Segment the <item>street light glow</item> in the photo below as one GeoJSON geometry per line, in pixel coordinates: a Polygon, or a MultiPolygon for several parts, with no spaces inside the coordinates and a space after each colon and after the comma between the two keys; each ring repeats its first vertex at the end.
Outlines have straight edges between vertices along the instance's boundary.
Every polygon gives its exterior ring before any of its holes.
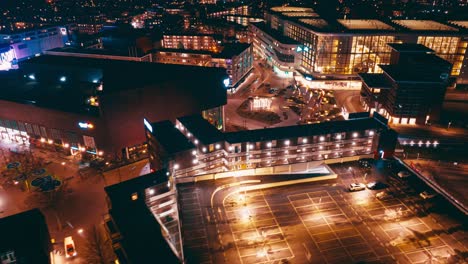
{"type": "Polygon", "coordinates": [[[267,147],[270,147],[268,148],[272,147],[272,143],[270,142],[268,142],[267,145],[267,147]]]}
{"type": "Polygon", "coordinates": [[[374,131],[370,131],[369,134],[371,136],[375,135],[374,134],[374,131]]]}
{"type": "Polygon", "coordinates": [[[320,141],[324,141],[325,139],[322,135],[319,139],[320,141]]]}
{"type": "Polygon", "coordinates": [[[284,141],[285,145],[289,146],[290,144],[290,140],[285,140],[285,143],[284,141]]]}
{"type": "Polygon", "coordinates": [[[154,189],[149,189],[149,193],[150,195],[154,195],[155,191],[154,189]]]}
{"type": "Polygon", "coordinates": [[[305,143],[303,144],[307,143],[307,138],[303,138],[302,141],[302,143],[305,143]]]}
{"type": "Polygon", "coordinates": [[[358,133],[356,132],[355,133],[354,131],[353,136],[355,139],[358,135],[358,133]]]}
{"type": "Polygon", "coordinates": [[[62,82],[66,82],[67,78],[64,76],[62,76],[62,78],[61,76],[59,80],[62,82]]]}
{"type": "Polygon", "coordinates": [[[207,151],[206,147],[203,147],[202,149],[202,153],[203,151],[204,153],[207,151]]]}
{"type": "Polygon", "coordinates": [[[179,170],[179,164],[174,164],[173,169],[177,170],[178,168],[179,170]]]}
{"type": "Polygon", "coordinates": [[[220,147],[220,144],[216,144],[215,147],[216,149],[220,149],[221,145],[220,147]]]}

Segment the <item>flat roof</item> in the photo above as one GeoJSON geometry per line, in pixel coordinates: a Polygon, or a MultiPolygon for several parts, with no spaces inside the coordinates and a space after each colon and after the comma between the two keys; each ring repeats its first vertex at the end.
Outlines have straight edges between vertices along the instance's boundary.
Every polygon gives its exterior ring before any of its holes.
{"type": "Polygon", "coordinates": [[[364,118],[360,119],[339,121],[334,121],[315,124],[293,126],[263,129],[224,133],[226,140],[230,143],[251,142],[255,142],[273,140],[284,139],[294,137],[303,137],[317,135],[322,135],[326,133],[334,133],[356,131],[367,129],[375,129],[384,128],[385,126],[374,118],[364,118]]]}
{"type": "Polygon", "coordinates": [[[348,29],[355,30],[396,30],[393,27],[381,21],[374,19],[338,19],[337,21],[342,25],[348,29]]]}
{"type": "Polygon", "coordinates": [[[130,260],[134,263],[151,263],[155,258],[165,263],[177,263],[179,262],[162,235],[160,226],[145,202],[145,189],[166,182],[167,178],[165,169],[156,172],[141,176],[130,180],[106,187],[105,190],[111,202],[111,208],[109,212],[118,229],[122,236],[121,242],[130,260]],[[131,197],[136,192],[138,196],[137,200],[133,201],[131,197]]]}
{"type": "Polygon", "coordinates": [[[153,123],[151,124],[153,129],[152,134],[155,139],[163,146],[166,151],[172,154],[184,151],[195,148],[195,146],[177,129],[175,127],[173,123],[167,120],[159,122],[153,123]]]}
{"type": "MultiPolygon", "coordinates": [[[[0,71],[0,82],[2,83],[0,91],[0,99],[2,100],[62,111],[96,117],[100,115],[99,108],[85,103],[89,97],[94,95],[94,92],[99,84],[81,82],[69,81],[63,83],[56,80],[55,84],[49,81],[41,82],[30,80],[29,77],[24,77],[22,71],[17,70],[5,72],[0,71]]],[[[24,72],[27,76],[28,73],[24,72]]],[[[39,78],[37,74],[36,77],[39,78]]]]}
{"type": "Polygon", "coordinates": [[[210,123],[200,115],[193,115],[191,116],[187,116],[178,118],[179,122],[183,124],[186,129],[192,133],[195,138],[199,140],[202,144],[206,145],[223,141],[224,137],[223,133],[217,129],[210,123]]]}
{"type": "Polygon", "coordinates": [[[0,254],[5,253],[11,250],[15,252],[15,256],[23,263],[32,263],[45,264],[50,263],[49,253],[52,248],[50,244],[50,238],[45,217],[38,208],[30,210],[2,218],[0,218],[0,232],[2,239],[0,239],[0,254]]]}
{"type": "MultiPolygon", "coordinates": [[[[442,79],[440,75],[443,72],[433,70],[431,63],[426,64],[426,68],[421,66],[425,64],[420,63],[416,68],[415,64],[395,65],[379,65],[380,68],[394,80],[397,82],[429,82],[436,83],[445,82],[445,79],[442,79]]],[[[450,73],[448,69],[446,73],[450,73]]]]}
{"type": "Polygon", "coordinates": [[[266,25],[264,22],[253,22],[249,24],[251,24],[272,37],[276,40],[280,42],[280,43],[294,45],[298,45],[301,44],[297,41],[293,39],[283,35],[281,32],[268,27],[266,25]]]}
{"type": "Polygon", "coordinates": [[[330,29],[332,28],[328,22],[326,20],[318,18],[314,19],[310,19],[306,18],[308,19],[299,19],[299,21],[310,26],[314,28],[322,29],[322,30],[326,29],[330,29]]]}
{"type": "Polygon", "coordinates": [[[457,26],[462,27],[468,29],[468,21],[448,21],[448,22],[457,26]]]}
{"type": "Polygon", "coordinates": [[[435,51],[431,49],[426,46],[421,44],[411,43],[387,43],[387,45],[391,47],[393,49],[400,52],[411,52],[434,53],[435,51]]]}
{"type": "Polygon", "coordinates": [[[289,17],[319,17],[319,15],[317,13],[313,12],[309,12],[305,11],[307,12],[282,12],[282,15],[289,17]]]}
{"type": "Polygon", "coordinates": [[[232,58],[232,57],[240,54],[250,47],[251,47],[251,44],[245,43],[227,43],[223,45],[222,48],[221,52],[217,54],[214,54],[213,57],[228,58],[232,58]]]}
{"type": "Polygon", "coordinates": [[[410,30],[417,31],[458,31],[458,29],[432,20],[392,20],[392,22],[404,27],[410,30]]]}
{"type": "Polygon", "coordinates": [[[358,73],[359,76],[366,85],[366,86],[370,88],[387,89],[391,88],[391,84],[387,79],[384,74],[376,74],[362,73],[358,73]]]}
{"type": "Polygon", "coordinates": [[[270,8],[271,11],[278,12],[314,12],[314,10],[312,8],[304,7],[284,6],[278,6],[270,8]]]}
{"type": "MultiPolygon", "coordinates": [[[[87,54],[96,55],[105,55],[116,56],[131,57],[135,57],[129,55],[128,50],[127,52],[119,50],[105,49],[91,49],[85,48],[67,47],[64,47],[60,48],[56,48],[45,51],[46,55],[48,52],[67,53],[87,54]]],[[[140,56],[145,56],[145,54],[137,54],[140,56]]]]}

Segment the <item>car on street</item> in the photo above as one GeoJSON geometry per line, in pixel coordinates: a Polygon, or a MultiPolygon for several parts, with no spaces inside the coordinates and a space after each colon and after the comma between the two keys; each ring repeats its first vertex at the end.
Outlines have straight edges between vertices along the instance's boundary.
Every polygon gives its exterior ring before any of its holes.
{"type": "Polygon", "coordinates": [[[436,195],[437,194],[428,191],[424,191],[419,194],[421,198],[423,198],[425,200],[431,199],[435,197],[436,195]]]}
{"type": "Polygon", "coordinates": [[[65,238],[64,242],[66,258],[68,258],[76,256],[77,254],[75,247],[75,245],[72,236],[69,236],[65,238]]]}
{"type": "Polygon", "coordinates": [[[367,188],[373,190],[383,189],[388,187],[388,185],[384,183],[376,181],[375,182],[371,182],[367,184],[367,188]]]}
{"type": "Polygon", "coordinates": [[[412,175],[407,171],[399,171],[397,175],[398,177],[404,179],[402,178],[406,178],[412,175]]]}
{"type": "Polygon", "coordinates": [[[350,189],[348,190],[352,192],[354,191],[358,191],[365,190],[366,187],[365,184],[361,183],[351,183],[348,189],[350,189]]]}

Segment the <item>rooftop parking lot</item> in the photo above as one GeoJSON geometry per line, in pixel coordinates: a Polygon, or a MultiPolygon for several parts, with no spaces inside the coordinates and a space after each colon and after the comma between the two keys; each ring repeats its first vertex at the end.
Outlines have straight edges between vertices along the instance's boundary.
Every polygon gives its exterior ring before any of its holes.
{"type": "MultiPolygon", "coordinates": [[[[419,195],[426,187],[420,184],[413,178],[402,180],[394,174],[401,169],[386,162],[379,162],[370,168],[363,168],[356,162],[329,165],[339,175],[337,180],[313,183],[291,185],[283,187],[245,191],[238,184],[219,192],[213,201],[211,194],[221,184],[225,186],[228,180],[217,182],[203,182],[179,186],[183,224],[182,228],[187,262],[192,263],[392,263],[465,263],[468,242],[466,237],[466,216],[461,216],[451,209],[450,204],[439,197],[425,200],[419,195]],[[376,180],[388,184],[386,189],[348,192],[347,187],[353,182],[368,183],[376,180]],[[387,195],[377,198],[376,194],[384,191],[387,195]]],[[[239,182],[243,179],[230,179],[239,182]]]]}

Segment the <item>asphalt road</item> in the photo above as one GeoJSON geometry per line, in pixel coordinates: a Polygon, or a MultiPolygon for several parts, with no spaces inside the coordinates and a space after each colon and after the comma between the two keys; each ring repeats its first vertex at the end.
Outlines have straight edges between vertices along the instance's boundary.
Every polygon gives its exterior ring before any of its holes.
{"type": "Polygon", "coordinates": [[[355,263],[361,261],[368,263],[422,263],[426,261],[446,260],[467,251],[466,225],[458,218],[437,208],[445,207],[445,203],[435,204],[424,201],[418,195],[419,191],[405,183],[390,176],[385,164],[380,164],[378,169],[366,171],[358,167],[356,163],[331,164],[332,169],[339,174],[338,180],[288,186],[240,193],[235,185],[217,192],[211,205],[211,195],[217,187],[231,183],[253,179],[254,178],[228,179],[179,186],[179,195],[183,222],[182,226],[187,263],[355,263]],[[384,200],[378,200],[374,195],[380,191],[367,190],[349,193],[345,188],[352,182],[366,182],[380,180],[388,183],[394,196],[384,200]]]}

